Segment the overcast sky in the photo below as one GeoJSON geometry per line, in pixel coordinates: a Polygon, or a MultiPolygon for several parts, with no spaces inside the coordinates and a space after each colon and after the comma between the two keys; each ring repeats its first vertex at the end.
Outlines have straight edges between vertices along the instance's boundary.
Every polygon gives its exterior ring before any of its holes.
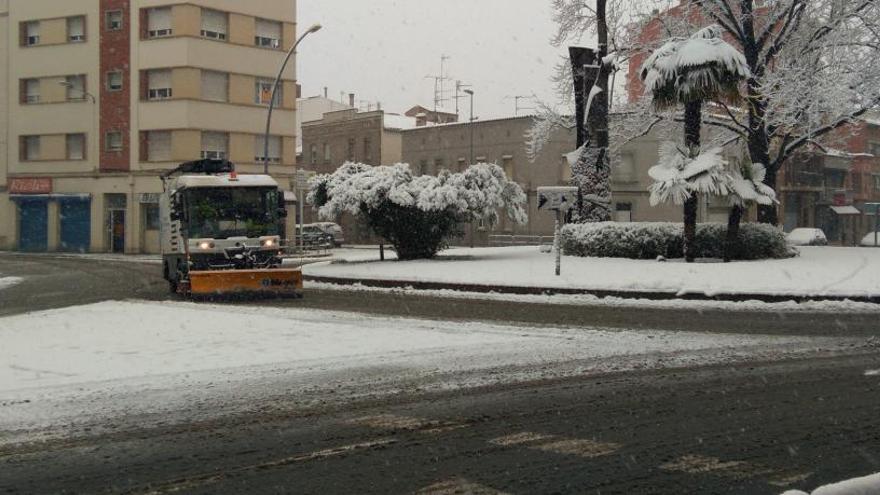
{"type": "MultiPolygon", "coordinates": [[[[567,51],[550,46],[549,40],[555,32],[548,0],[298,0],[298,22],[301,31],[317,21],[323,25],[323,30],[307,38],[298,50],[298,78],[303,88],[303,97],[320,95],[327,86],[331,98],[340,99],[340,92],[355,92],[359,101],[381,102],[384,110],[402,113],[415,104],[433,107],[434,81],[425,77],[439,75],[441,55],[448,55],[449,77],[474,85],[476,115],[482,119],[514,115],[514,102],[511,96],[536,94],[546,100],[556,101],[550,79],[555,64],[567,51]]],[[[462,116],[467,116],[467,99],[461,100],[462,116]]],[[[454,109],[454,100],[444,105],[454,109]]],[[[523,100],[520,106],[531,106],[523,100]]]]}

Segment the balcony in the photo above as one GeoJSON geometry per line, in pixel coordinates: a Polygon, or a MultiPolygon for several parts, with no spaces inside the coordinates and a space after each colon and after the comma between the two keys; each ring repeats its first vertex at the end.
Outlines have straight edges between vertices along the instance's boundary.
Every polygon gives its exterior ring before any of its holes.
{"type": "MultiPolygon", "coordinates": [[[[235,105],[224,103],[190,100],[177,100],[141,101],[139,107],[138,126],[140,130],[205,129],[229,132],[256,134],[264,132],[267,113],[266,107],[235,105]]],[[[271,133],[276,135],[291,136],[296,134],[295,121],[292,110],[276,110],[273,119],[271,133]]]]}

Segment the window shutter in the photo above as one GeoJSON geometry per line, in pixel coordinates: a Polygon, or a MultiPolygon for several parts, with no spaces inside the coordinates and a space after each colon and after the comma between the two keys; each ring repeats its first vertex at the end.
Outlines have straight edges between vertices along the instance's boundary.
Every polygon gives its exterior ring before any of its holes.
{"type": "Polygon", "coordinates": [[[171,133],[167,131],[150,131],[147,136],[148,154],[148,161],[170,161],[171,157],[171,133]]]}
{"type": "Polygon", "coordinates": [[[225,159],[227,155],[227,136],[225,133],[209,132],[204,132],[202,135],[202,158],[215,159],[225,159]]]}
{"type": "Polygon", "coordinates": [[[202,87],[202,98],[206,100],[217,101],[223,102],[228,101],[228,75],[224,73],[211,71],[202,71],[201,75],[202,87]]]}
{"type": "MultiPolygon", "coordinates": [[[[280,163],[281,159],[281,152],[282,142],[280,136],[269,136],[269,148],[268,155],[270,163],[280,163]]],[[[258,135],[255,140],[255,158],[258,163],[264,162],[265,135],[258,135]]]]}
{"type": "Polygon", "coordinates": [[[280,41],[282,34],[282,27],[280,22],[266,20],[257,18],[255,32],[257,46],[276,48],[280,47],[280,41]]]}
{"type": "Polygon", "coordinates": [[[227,17],[225,13],[213,10],[203,9],[201,17],[202,27],[202,31],[220,34],[225,36],[227,33],[227,17]]]}
{"type": "Polygon", "coordinates": [[[71,160],[82,160],[84,157],[84,134],[71,134],[67,136],[67,158],[71,160]]]}
{"type": "Polygon", "coordinates": [[[67,24],[68,28],[68,39],[71,41],[83,41],[85,38],[85,21],[84,17],[74,17],[68,18],[67,24]]]}
{"type": "Polygon", "coordinates": [[[171,8],[155,8],[148,11],[148,28],[150,36],[159,36],[171,34],[172,23],[171,16],[171,8]]]}
{"type": "Polygon", "coordinates": [[[25,101],[28,103],[35,103],[40,101],[40,81],[37,79],[30,79],[25,82],[25,101]]]}
{"type": "Polygon", "coordinates": [[[170,88],[172,87],[171,80],[171,70],[154,70],[148,72],[148,87],[152,90],[170,88]]]}
{"type": "Polygon", "coordinates": [[[27,37],[34,37],[39,38],[40,34],[40,22],[29,22],[26,26],[27,37]]]}

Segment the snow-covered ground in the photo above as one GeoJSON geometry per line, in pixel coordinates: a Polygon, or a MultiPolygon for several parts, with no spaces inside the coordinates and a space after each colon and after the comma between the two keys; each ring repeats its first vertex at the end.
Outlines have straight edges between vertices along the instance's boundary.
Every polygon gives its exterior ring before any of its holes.
{"type": "Polygon", "coordinates": [[[0,273],[0,290],[22,283],[23,279],[19,277],[5,277],[0,273]]]}
{"type": "Polygon", "coordinates": [[[230,407],[244,413],[276,395],[303,406],[328,399],[320,394],[332,392],[334,399],[420,390],[436,390],[609,371],[774,358],[853,345],[851,340],[664,332],[610,331],[604,329],[532,327],[380,317],[315,310],[130,301],[112,302],[0,318],[0,432],[0,444],[32,437],[34,430],[47,428],[55,434],[70,435],[77,428],[117,427],[126,420],[143,427],[156,422],[172,423],[176,414],[201,418],[229,412],[230,407]]]}
{"type": "MultiPolygon", "coordinates": [[[[812,495],[880,495],[880,473],[867,476],[848,480],[823,486],[813,491],[812,495]]],[[[781,495],[810,495],[804,492],[797,490],[788,490],[781,495]]]]}
{"type": "Polygon", "coordinates": [[[347,278],[507,286],[650,292],[670,292],[678,294],[704,294],[710,296],[722,294],[743,294],[795,296],[880,297],[880,250],[859,248],[819,247],[802,247],[800,256],[792,259],[729,263],[711,262],[687,264],[677,260],[662,262],[647,260],[563,257],[561,277],[554,276],[554,255],[542,253],[535,247],[508,247],[504,248],[458,248],[445,251],[435,260],[372,262],[363,261],[367,256],[362,253],[357,261],[313,264],[303,268],[306,275],[347,278]]]}

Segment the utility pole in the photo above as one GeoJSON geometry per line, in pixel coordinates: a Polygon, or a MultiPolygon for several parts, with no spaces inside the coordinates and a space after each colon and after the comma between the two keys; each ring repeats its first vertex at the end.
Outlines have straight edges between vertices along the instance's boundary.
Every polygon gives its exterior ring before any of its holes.
{"type": "MultiPolygon", "coordinates": [[[[474,153],[475,118],[474,115],[474,91],[470,89],[465,89],[464,92],[470,96],[470,116],[469,120],[470,134],[470,165],[474,165],[475,158],[474,153]]],[[[474,223],[472,219],[470,226],[470,247],[474,249],[475,237],[474,223]]]]}

